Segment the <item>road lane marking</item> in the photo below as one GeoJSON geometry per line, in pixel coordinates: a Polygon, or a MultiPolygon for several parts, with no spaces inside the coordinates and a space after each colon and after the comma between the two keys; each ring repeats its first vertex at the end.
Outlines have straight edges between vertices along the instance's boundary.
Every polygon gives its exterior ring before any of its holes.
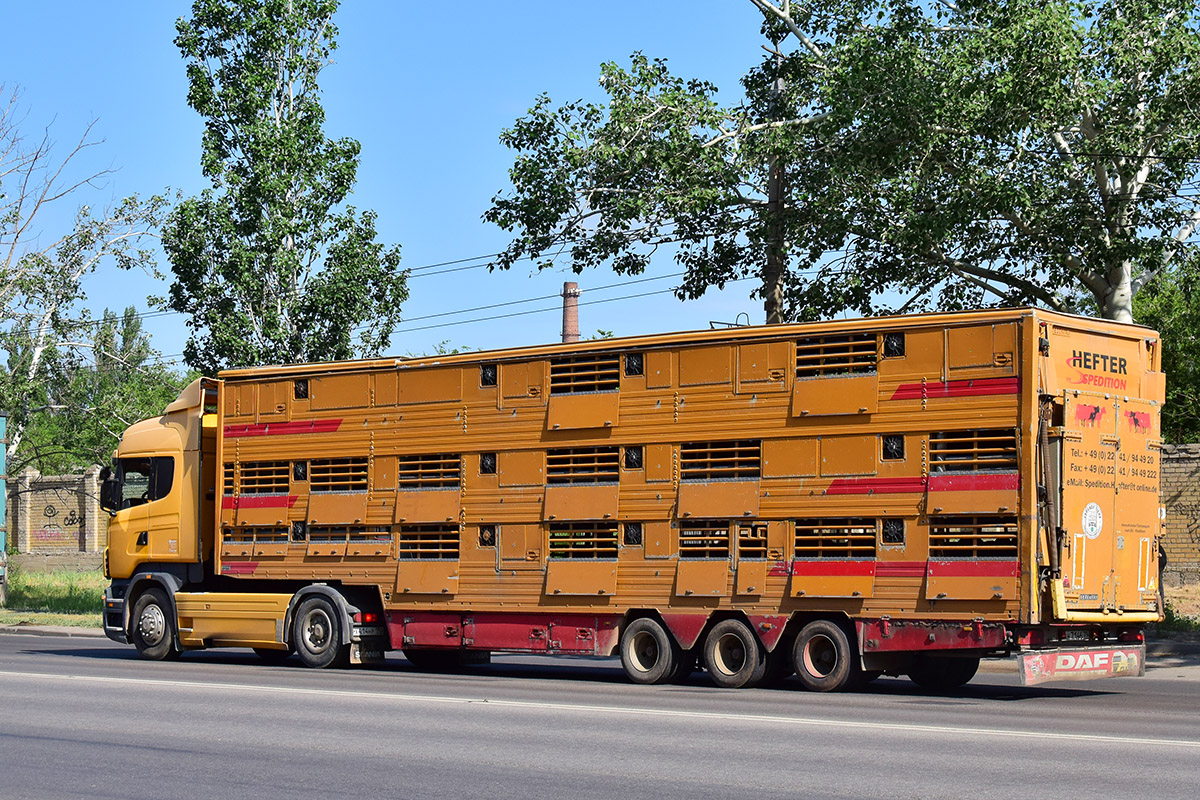
{"type": "Polygon", "coordinates": [[[827,728],[880,730],[910,733],[925,733],[1080,742],[1084,743],[1148,745],[1200,749],[1200,740],[1165,739],[1080,733],[1062,733],[900,723],[868,722],[768,715],[591,705],[581,704],[404,694],[384,692],[290,687],[82,675],[58,675],[0,670],[0,676],[62,682],[84,682],[145,687],[237,691],[267,694],[311,696],[323,698],[361,699],[504,708],[717,721],[750,722],[827,728]]]}

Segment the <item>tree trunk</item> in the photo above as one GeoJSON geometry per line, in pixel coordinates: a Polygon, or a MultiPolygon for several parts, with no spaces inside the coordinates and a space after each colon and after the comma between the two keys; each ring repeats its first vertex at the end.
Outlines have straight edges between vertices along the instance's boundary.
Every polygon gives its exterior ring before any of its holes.
{"type": "Polygon", "coordinates": [[[1101,317],[1107,320],[1129,323],[1133,323],[1132,303],[1131,268],[1127,262],[1110,270],[1108,278],[1108,287],[1103,296],[1097,296],[1096,299],[1100,307],[1101,317]]]}

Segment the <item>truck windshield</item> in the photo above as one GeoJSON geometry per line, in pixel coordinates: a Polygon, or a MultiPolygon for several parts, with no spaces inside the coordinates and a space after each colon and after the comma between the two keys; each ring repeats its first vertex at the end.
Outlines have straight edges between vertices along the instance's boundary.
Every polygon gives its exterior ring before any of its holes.
{"type": "Polygon", "coordinates": [[[116,459],[114,465],[114,474],[121,488],[121,497],[120,508],[125,509],[163,498],[168,495],[172,487],[174,468],[174,458],[167,457],[140,457],[116,459]]]}

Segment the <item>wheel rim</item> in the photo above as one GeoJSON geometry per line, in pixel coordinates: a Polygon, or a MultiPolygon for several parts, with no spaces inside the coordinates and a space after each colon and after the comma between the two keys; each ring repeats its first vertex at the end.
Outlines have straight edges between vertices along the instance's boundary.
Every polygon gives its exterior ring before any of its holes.
{"type": "Polygon", "coordinates": [[[324,652],[331,644],[332,620],[324,609],[316,608],[309,611],[304,619],[302,627],[302,639],[307,650],[316,654],[324,652]]]}
{"type": "Polygon", "coordinates": [[[661,657],[661,653],[658,642],[649,631],[641,631],[635,634],[631,642],[630,653],[630,659],[634,668],[641,672],[649,672],[658,664],[661,657]]]}
{"type": "Polygon", "coordinates": [[[142,610],[138,623],[138,632],[142,640],[147,646],[152,647],[160,643],[165,635],[166,621],[163,611],[156,603],[151,603],[142,610]]]}
{"type": "Polygon", "coordinates": [[[822,678],[829,676],[837,667],[838,659],[837,647],[831,638],[823,634],[813,636],[804,646],[803,659],[805,670],[811,675],[822,678]]]}
{"type": "Polygon", "coordinates": [[[740,672],[744,667],[747,661],[747,653],[745,644],[740,637],[732,633],[721,635],[715,644],[714,651],[714,667],[726,676],[731,676],[740,672]]]}

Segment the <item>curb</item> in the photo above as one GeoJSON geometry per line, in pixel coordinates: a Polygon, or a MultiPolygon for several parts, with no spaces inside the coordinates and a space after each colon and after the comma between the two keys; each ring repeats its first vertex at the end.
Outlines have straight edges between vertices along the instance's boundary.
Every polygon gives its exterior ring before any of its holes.
{"type": "Polygon", "coordinates": [[[9,634],[43,636],[81,638],[106,638],[103,630],[96,628],[75,628],[67,626],[12,625],[0,625],[0,634],[9,634]]]}

